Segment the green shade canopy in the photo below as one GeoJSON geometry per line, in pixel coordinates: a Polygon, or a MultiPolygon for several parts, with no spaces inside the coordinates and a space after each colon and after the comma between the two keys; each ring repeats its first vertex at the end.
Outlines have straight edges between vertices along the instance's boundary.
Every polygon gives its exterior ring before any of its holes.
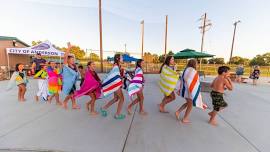
{"type": "Polygon", "coordinates": [[[174,58],[177,59],[181,59],[196,58],[206,58],[216,56],[214,55],[213,55],[205,53],[198,52],[194,50],[190,49],[186,49],[181,51],[180,51],[174,55],[174,58]]]}

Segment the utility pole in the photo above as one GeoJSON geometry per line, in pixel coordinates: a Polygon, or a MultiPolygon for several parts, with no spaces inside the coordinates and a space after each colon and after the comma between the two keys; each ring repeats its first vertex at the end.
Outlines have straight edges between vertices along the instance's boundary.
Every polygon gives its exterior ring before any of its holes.
{"type": "MultiPolygon", "coordinates": [[[[203,17],[200,18],[201,21],[202,19],[202,26],[201,26],[198,28],[202,30],[201,46],[201,52],[202,54],[204,47],[203,49],[204,45],[204,39],[205,33],[207,30],[206,29],[207,27],[211,27],[212,25],[210,22],[210,20],[207,20],[207,15],[208,14],[204,13],[203,17]]],[[[200,69],[201,71],[202,58],[200,60],[200,69]]]]}
{"type": "MultiPolygon", "coordinates": [[[[165,58],[166,58],[167,44],[167,39],[168,25],[168,15],[166,15],[166,20],[165,33],[165,48],[164,52],[165,54],[165,58]]],[[[165,60],[165,59],[164,58],[164,60],[165,60]]]]}
{"type": "Polygon", "coordinates": [[[103,53],[102,38],[102,11],[101,7],[102,5],[101,0],[99,0],[99,24],[100,38],[100,58],[101,68],[101,72],[103,72],[103,53]]]}
{"type": "Polygon", "coordinates": [[[142,51],[141,55],[141,59],[143,59],[144,53],[144,20],[142,20],[141,23],[141,37],[142,35],[141,41],[142,39],[141,44],[141,51],[142,51]]]}
{"type": "Polygon", "coordinates": [[[238,21],[234,22],[233,26],[234,25],[233,39],[232,42],[231,52],[230,55],[229,64],[231,64],[232,57],[233,53],[234,46],[235,36],[236,32],[237,24],[241,22],[239,19],[238,21]]]}
{"type": "Polygon", "coordinates": [[[127,51],[126,47],[127,47],[126,43],[124,44],[125,48],[125,53],[127,53],[127,51]]]}
{"type": "Polygon", "coordinates": [[[207,15],[205,12],[203,19],[202,33],[201,46],[201,52],[203,52],[204,38],[205,33],[206,21],[207,15]]]}

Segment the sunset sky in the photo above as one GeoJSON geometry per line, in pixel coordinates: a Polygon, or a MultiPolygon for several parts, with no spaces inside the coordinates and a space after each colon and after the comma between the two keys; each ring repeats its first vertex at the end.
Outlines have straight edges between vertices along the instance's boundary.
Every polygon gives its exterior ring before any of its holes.
{"type": "MultiPolygon", "coordinates": [[[[105,51],[124,50],[124,44],[127,43],[127,50],[136,57],[140,54],[141,33],[140,24],[141,20],[145,20],[145,51],[159,54],[163,53],[164,49],[165,15],[169,15],[168,34],[168,50],[175,52],[188,48],[200,50],[201,34],[198,28],[201,23],[197,20],[206,12],[213,25],[209,31],[205,34],[205,52],[217,55],[219,57],[229,58],[233,31],[233,23],[237,20],[241,20],[237,30],[235,44],[234,55],[238,55],[250,58],[256,55],[270,51],[269,34],[270,36],[270,9],[265,6],[270,6],[270,1],[264,0],[220,0],[218,1],[210,0],[110,0],[103,0],[103,47],[105,51]]],[[[99,0],[0,0],[0,36],[14,36],[30,44],[32,40],[48,40],[59,46],[65,46],[67,41],[79,46],[83,49],[99,49],[98,1],[99,0]]]]}

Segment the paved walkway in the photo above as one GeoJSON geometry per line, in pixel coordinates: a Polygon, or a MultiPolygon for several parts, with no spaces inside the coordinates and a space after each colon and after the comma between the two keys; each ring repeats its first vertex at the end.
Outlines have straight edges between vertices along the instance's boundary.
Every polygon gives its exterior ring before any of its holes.
{"type": "MultiPolygon", "coordinates": [[[[145,117],[141,116],[136,112],[132,115],[121,121],[113,119],[113,114],[116,106],[112,106],[109,117],[104,118],[100,116],[94,117],[89,116],[85,109],[85,103],[89,98],[83,97],[77,101],[82,106],[82,110],[77,111],[71,110],[65,110],[55,105],[51,105],[44,103],[35,103],[33,100],[35,93],[36,85],[36,81],[32,80],[28,88],[27,97],[28,101],[25,103],[17,103],[17,89],[7,92],[4,89],[7,83],[6,81],[0,82],[0,101],[1,105],[0,114],[0,152],[13,151],[46,151],[85,152],[188,152],[206,151],[211,152],[270,152],[270,147],[269,143],[270,135],[270,123],[267,118],[270,114],[270,85],[263,85],[255,87],[248,84],[236,85],[234,91],[226,93],[225,98],[229,104],[228,109],[221,113],[218,118],[219,126],[213,127],[207,124],[208,118],[207,111],[203,111],[199,109],[193,109],[191,117],[192,125],[184,125],[175,120],[173,112],[185,101],[179,97],[174,103],[169,104],[166,108],[171,113],[167,114],[162,114],[158,112],[157,105],[161,100],[162,96],[159,91],[157,84],[158,79],[158,75],[146,75],[145,100],[145,107],[149,114],[145,117]]],[[[206,103],[211,106],[209,94],[203,92],[203,96],[206,103]]],[[[97,101],[97,108],[104,104],[110,98],[97,101]]],[[[126,106],[128,102],[128,97],[126,96],[126,106]]]]}

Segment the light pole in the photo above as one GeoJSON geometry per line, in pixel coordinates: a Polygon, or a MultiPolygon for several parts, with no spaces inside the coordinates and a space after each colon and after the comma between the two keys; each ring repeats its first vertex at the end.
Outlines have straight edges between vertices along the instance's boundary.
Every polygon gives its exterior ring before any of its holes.
{"type": "Polygon", "coordinates": [[[233,37],[231,50],[229,63],[231,64],[232,57],[233,53],[234,46],[235,36],[236,32],[237,24],[241,22],[239,19],[238,21],[234,22],[233,26],[234,24],[234,28],[233,37]]]}
{"type": "Polygon", "coordinates": [[[143,59],[144,53],[144,20],[142,20],[141,23],[141,31],[142,29],[141,34],[142,34],[141,37],[142,35],[141,41],[142,39],[141,44],[141,51],[142,51],[141,55],[141,59],[143,59]]]}
{"type": "Polygon", "coordinates": [[[101,3],[102,5],[101,0],[99,0],[99,24],[100,38],[100,58],[101,68],[101,72],[103,72],[103,53],[102,38],[102,14],[101,3]]]}
{"type": "Polygon", "coordinates": [[[166,58],[167,44],[167,39],[168,25],[168,15],[166,15],[166,19],[165,32],[165,48],[164,52],[165,54],[165,58],[166,58]]]}

